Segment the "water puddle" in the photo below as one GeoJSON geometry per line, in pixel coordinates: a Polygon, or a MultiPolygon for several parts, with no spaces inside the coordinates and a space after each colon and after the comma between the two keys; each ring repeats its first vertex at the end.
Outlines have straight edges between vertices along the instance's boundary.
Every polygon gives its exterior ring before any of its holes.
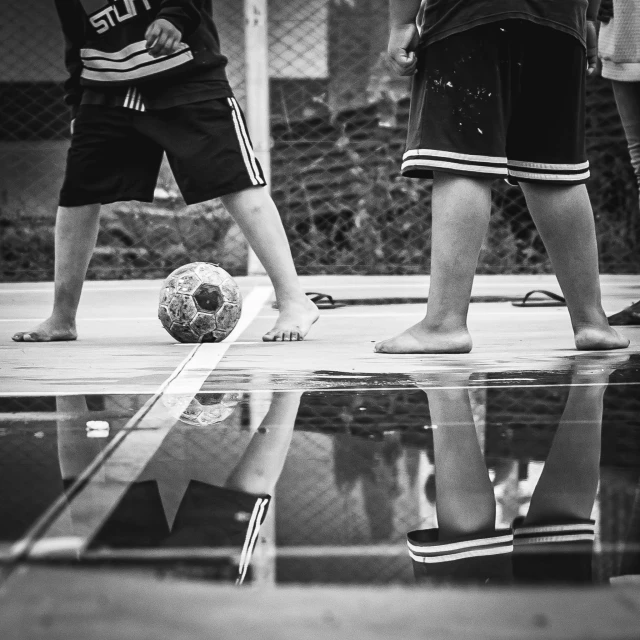
{"type": "MultiPolygon", "coordinates": [[[[0,399],[0,542],[6,561],[87,564],[236,583],[461,584],[603,584],[640,571],[640,399],[637,366],[598,358],[560,369],[506,374],[500,371],[432,373],[422,379],[405,379],[405,387],[271,391],[214,390],[210,379],[194,399],[182,399],[180,419],[150,447],[124,426],[149,398],[141,396],[74,396],[0,399]]],[[[331,380],[331,372],[318,372],[317,379],[331,380]]]]}

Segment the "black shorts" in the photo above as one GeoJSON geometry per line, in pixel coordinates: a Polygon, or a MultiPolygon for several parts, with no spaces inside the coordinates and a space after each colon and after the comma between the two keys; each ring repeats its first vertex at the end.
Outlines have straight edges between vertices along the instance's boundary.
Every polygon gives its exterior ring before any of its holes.
{"type": "Polygon", "coordinates": [[[523,518],[518,516],[512,528],[468,535],[440,542],[438,528],[412,531],[407,536],[408,549],[417,582],[491,585],[516,583],[521,584],[568,583],[579,584],[589,584],[592,580],[591,566],[596,523],[592,520],[569,520],[539,525],[522,526],[523,518]]]}
{"type": "Polygon", "coordinates": [[[435,171],[486,178],[508,178],[510,182],[539,182],[566,185],[584,183],[589,176],[585,145],[585,112],[586,52],[577,38],[554,29],[522,20],[510,19],[476,27],[429,45],[418,52],[418,69],[413,82],[407,146],[402,165],[402,175],[416,178],[432,178],[435,171]]]}
{"type": "Polygon", "coordinates": [[[60,206],[69,207],[132,200],[152,202],[163,155],[165,151],[176,181],[187,204],[201,202],[249,188],[266,184],[261,168],[254,154],[242,112],[234,98],[220,98],[158,110],[137,111],[121,107],[82,105],[75,121],[71,145],[68,153],[66,173],[60,196],[60,206]]]}
{"type": "Polygon", "coordinates": [[[478,535],[474,534],[444,541],[439,540],[439,528],[410,531],[407,536],[408,551],[412,561],[415,579],[419,582],[458,584],[508,584],[511,579],[511,556],[513,549],[513,534],[511,529],[503,529],[478,535]]]}

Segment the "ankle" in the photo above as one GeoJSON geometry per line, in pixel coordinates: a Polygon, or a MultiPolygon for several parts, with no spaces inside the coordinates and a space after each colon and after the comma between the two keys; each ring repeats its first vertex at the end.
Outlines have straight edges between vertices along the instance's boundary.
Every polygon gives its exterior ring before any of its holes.
{"type": "Polygon", "coordinates": [[[581,331],[592,329],[609,329],[609,324],[605,313],[602,309],[599,311],[595,311],[589,314],[582,314],[579,319],[572,319],[572,325],[574,333],[578,333],[581,331]]]}
{"type": "Polygon", "coordinates": [[[420,323],[424,330],[430,333],[444,334],[461,333],[468,333],[466,318],[456,317],[439,318],[435,319],[426,318],[420,323]]]}
{"type": "Polygon", "coordinates": [[[76,322],[76,312],[64,309],[54,309],[49,319],[49,320],[56,325],[70,327],[75,328],[76,322]]]}
{"type": "Polygon", "coordinates": [[[309,299],[301,289],[295,291],[288,291],[284,293],[280,292],[276,294],[276,300],[278,307],[282,310],[283,306],[303,304],[310,302],[309,299]]]}

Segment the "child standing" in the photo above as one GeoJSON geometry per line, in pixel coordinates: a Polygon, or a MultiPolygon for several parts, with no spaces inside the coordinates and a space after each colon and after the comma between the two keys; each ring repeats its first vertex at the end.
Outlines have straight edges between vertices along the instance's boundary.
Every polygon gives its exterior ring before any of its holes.
{"type": "Polygon", "coordinates": [[[487,230],[491,206],[491,182],[498,177],[519,183],[549,254],[569,308],[577,349],[590,350],[627,348],[629,341],[610,328],[601,305],[595,225],[585,183],[589,176],[584,129],[586,68],[596,66],[595,25],[587,19],[588,0],[549,2],[542,0],[428,0],[420,11],[420,0],[392,0],[389,56],[393,68],[402,75],[414,75],[407,147],[401,171],[407,177],[433,178],[432,266],[428,310],[424,319],[401,334],[376,345],[376,351],[387,353],[467,353],[473,346],[466,324],[472,284],[482,242],[487,230]],[[420,34],[415,21],[420,12],[420,34]]]}
{"type": "Polygon", "coordinates": [[[56,257],[54,306],[50,317],[33,330],[14,334],[13,340],[32,342],[76,339],[76,315],[86,271],[98,236],[100,204],[129,200],[152,201],[162,157],[165,153],[187,205],[218,197],[236,221],[270,277],[275,290],[280,315],[273,329],[262,338],[266,341],[302,340],[318,317],[317,307],[306,298],[298,281],[288,242],[277,210],[265,186],[262,170],[253,152],[243,116],[224,73],[227,59],[221,54],[218,35],[206,0],[55,0],[66,43],[65,62],[70,75],[66,85],[66,100],[72,110],[72,138],[56,221],[55,244],[56,257]]]}

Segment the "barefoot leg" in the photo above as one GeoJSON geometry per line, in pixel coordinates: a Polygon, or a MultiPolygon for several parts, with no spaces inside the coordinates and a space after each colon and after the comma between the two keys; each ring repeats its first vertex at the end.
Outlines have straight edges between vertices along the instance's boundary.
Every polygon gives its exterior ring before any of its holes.
{"type": "Polygon", "coordinates": [[[75,340],[77,336],[75,322],[76,315],[84,281],[91,256],[96,243],[99,225],[100,204],[78,207],[59,207],[56,218],[55,239],[55,284],[53,309],[50,317],[38,326],[29,331],[16,333],[13,337],[13,341],[39,342],[44,341],[75,340]]]}
{"type": "Polygon", "coordinates": [[[273,284],[280,314],[275,326],[262,339],[266,341],[302,340],[319,316],[317,308],[305,295],[299,282],[288,241],[277,209],[266,188],[261,187],[248,189],[237,193],[225,196],[221,199],[225,207],[238,224],[258,258],[264,266],[273,284]]]}
{"type": "Polygon", "coordinates": [[[471,340],[467,328],[467,317],[473,280],[481,246],[487,230],[491,207],[490,181],[436,172],[434,179],[432,205],[432,219],[431,280],[426,318],[399,335],[376,345],[376,351],[386,353],[463,353],[471,350],[471,340]]]}
{"type": "Polygon", "coordinates": [[[522,183],[522,188],[531,214],[547,249],[570,312],[577,348],[583,350],[597,350],[625,348],[630,342],[609,326],[601,302],[597,248],[594,219],[588,194],[585,185],[574,185],[570,186],[522,183]]]}

